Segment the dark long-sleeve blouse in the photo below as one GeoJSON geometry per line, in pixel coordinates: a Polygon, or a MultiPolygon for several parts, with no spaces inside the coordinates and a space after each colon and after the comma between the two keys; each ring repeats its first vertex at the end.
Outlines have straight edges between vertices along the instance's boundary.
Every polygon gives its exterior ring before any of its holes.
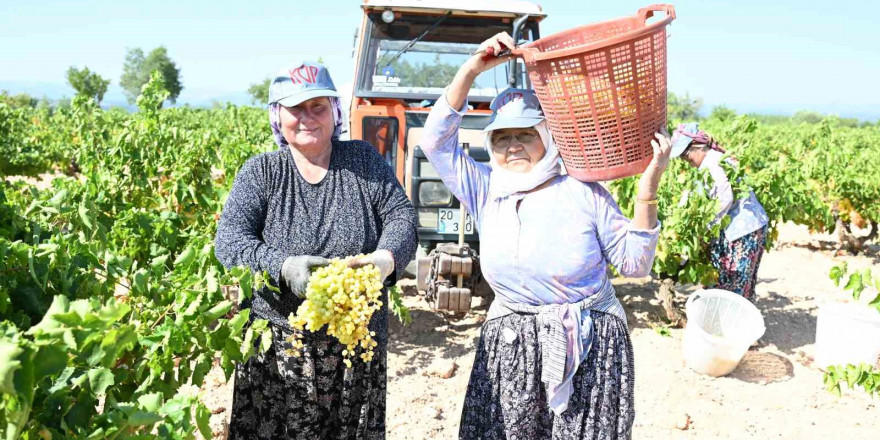
{"type": "MultiPolygon", "coordinates": [[[[267,271],[274,282],[282,287],[281,295],[265,289],[255,292],[254,297],[243,305],[252,307],[252,316],[268,319],[275,324],[290,328],[286,318],[303,302],[279,282],[282,264],[288,256],[311,255],[329,258],[344,257],[384,249],[393,253],[396,272],[386,280],[386,286],[394,283],[414,256],[417,245],[417,218],[413,208],[390,167],[369,143],[358,141],[334,141],[328,171],[323,180],[316,184],[308,183],[297,169],[290,150],[283,148],[248,159],[238,173],[221,215],[216,236],[215,252],[218,259],[226,268],[242,265],[257,271],[267,271]]],[[[377,334],[377,340],[384,342],[387,336],[387,295],[383,295],[383,308],[375,314],[370,326],[377,334]]]]}

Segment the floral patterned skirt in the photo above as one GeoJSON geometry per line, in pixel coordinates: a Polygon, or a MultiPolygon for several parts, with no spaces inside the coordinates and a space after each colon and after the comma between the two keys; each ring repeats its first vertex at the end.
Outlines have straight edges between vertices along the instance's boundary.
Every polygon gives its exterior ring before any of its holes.
{"type": "Polygon", "coordinates": [[[465,399],[459,434],[460,439],[475,440],[600,439],[615,440],[630,439],[634,417],[634,365],[632,344],[625,323],[616,316],[594,311],[594,339],[588,358],[580,365],[573,379],[574,388],[567,410],[557,417],[549,410],[544,386],[541,380],[541,351],[539,347],[536,315],[514,314],[486,322],[483,326],[465,399]]]}
{"type": "Polygon", "coordinates": [[[236,368],[229,439],[361,439],[385,439],[386,354],[382,345],[375,348],[375,356],[369,364],[354,359],[352,369],[346,369],[342,359],[343,348],[336,339],[321,332],[306,332],[303,338],[304,355],[298,358],[290,355],[291,345],[287,340],[292,332],[272,324],[273,344],[267,352],[256,355],[236,368]]]}
{"type": "Polygon", "coordinates": [[[737,293],[754,302],[758,268],[764,251],[765,240],[768,227],[764,227],[731,242],[726,239],[723,230],[717,241],[713,243],[710,253],[710,261],[719,271],[719,280],[715,287],[737,293]]]}

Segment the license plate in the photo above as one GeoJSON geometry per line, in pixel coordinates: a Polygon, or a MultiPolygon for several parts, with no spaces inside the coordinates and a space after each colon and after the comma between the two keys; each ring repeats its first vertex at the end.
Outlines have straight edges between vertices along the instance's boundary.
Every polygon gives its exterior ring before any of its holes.
{"type": "MultiPolygon", "coordinates": [[[[460,225],[460,209],[439,209],[439,216],[437,232],[443,234],[458,234],[462,225],[460,225]]],[[[464,226],[464,231],[465,235],[471,235],[474,233],[475,229],[473,220],[469,213],[466,213],[466,217],[464,226]]]]}

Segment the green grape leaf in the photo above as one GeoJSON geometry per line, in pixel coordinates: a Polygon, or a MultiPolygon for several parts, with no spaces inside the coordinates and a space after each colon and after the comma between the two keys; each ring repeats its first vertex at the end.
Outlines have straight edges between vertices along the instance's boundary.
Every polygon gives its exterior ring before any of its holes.
{"type": "Polygon", "coordinates": [[[204,318],[209,321],[213,320],[228,313],[234,305],[231,301],[227,300],[223,300],[204,313],[204,318]]]}
{"type": "Polygon", "coordinates": [[[90,231],[94,229],[94,224],[90,215],[89,214],[89,210],[86,204],[84,199],[80,204],[78,210],[78,214],[85,227],[90,231]]]}
{"type": "Polygon", "coordinates": [[[15,395],[18,393],[15,387],[14,382],[15,372],[23,367],[20,357],[26,351],[15,342],[4,340],[0,340],[0,392],[7,394],[15,395]]]}
{"type": "Polygon", "coordinates": [[[840,280],[845,273],[846,270],[844,266],[835,266],[831,268],[829,276],[835,283],[835,285],[839,285],[840,280]]]}
{"type": "Polygon", "coordinates": [[[206,376],[210,371],[213,365],[213,357],[206,354],[200,354],[196,361],[191,380],[191,384],[198,386],[202,385],[206,376]]]}
{"type": "Polygon", "coordinates": [[[203,438],[208,439],[213,438],[213,433],[210,426],[210,419],[211,413],[209,409],[201,404],[197,406],[195,418],[198,429],[203,438]]]}
{"type": "Polygon", "coordinates": [[[271,329],[266,329],[261,333],[260,349],[260,353],[264,353],[271,348],[273,336],[271,329]]]}
{"type": "Polygon", "coordinates": [[[180,254],[178,256],[173,263],[175,267],[180,266],[185,266],[192,262],[196,255],[196,251],[192,246],[188,247],[180,254]]]}
{"type": "Polygon", "coordinates": [[[846,285],[844,288],[846,290],[851,290],[854,298],[858,300],[862,291],[864,287],[862,283],[862,278],[860,274],[857,273],[850,275],[850,276],[846,285]]]}
{"type": "Polygon", "coordinates": [[[107,368],[101,367],[97,368],[93,368],[87,372],[90,386],[95,395],[101,395],[105,393],[106,389],[114,384],[115,380],[113,373],[107,368]]]}
{"type": "Polygon", "coordinates": [[[163,418],[158,414],[154,412],[148,412],[137,410],[128,418],[127,424],[131,426],[150,426],[162,421],[163,418]]]}
{"type": "Polygon", "coordinates": [[[34,376],[36,380],[55,375],[61,373],[67,365],[68,355],[61,347],[54,345],[45,345],[39,347],[34,358],[34,368],[35,366],[34,376]]]}
{"type": "Polygon", "coordinates": [[[163,402],[162,394],[157,392],[155,393],[146,394],[138,398],[138,402],[143,410],[150,412],[158,412],[162,406],[163,402]]]}

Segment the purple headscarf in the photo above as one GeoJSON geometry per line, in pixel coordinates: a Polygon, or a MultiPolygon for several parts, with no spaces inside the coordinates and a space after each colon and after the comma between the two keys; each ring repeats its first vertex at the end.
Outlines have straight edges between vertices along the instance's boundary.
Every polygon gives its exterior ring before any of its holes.
{"type": "Polygon", "coordinates": [[[680,124],[674,132],[672,136],[672,143],[675,144],[682,142],[689,144],[693,142],[706,145],[711,149],[724,153],[726,152],[713,138],[704,131],[698,129],[698,124],[694,122],[695,123],[680,124]]]}
{"type": "MultiPolygon", "coordinates": [[[[268,108],[269,112],[270,127],[271,127],[276,145],[280,148],[290,146],[282,134],[280,113],[281,105],[277,103],[270,103],[268,108]]],[[[344,114],[340,100],[334,97],[328,97],[331,104],[335,128],[330,140],[334,141],[339,139],[344,123],[344,114]]]]}

